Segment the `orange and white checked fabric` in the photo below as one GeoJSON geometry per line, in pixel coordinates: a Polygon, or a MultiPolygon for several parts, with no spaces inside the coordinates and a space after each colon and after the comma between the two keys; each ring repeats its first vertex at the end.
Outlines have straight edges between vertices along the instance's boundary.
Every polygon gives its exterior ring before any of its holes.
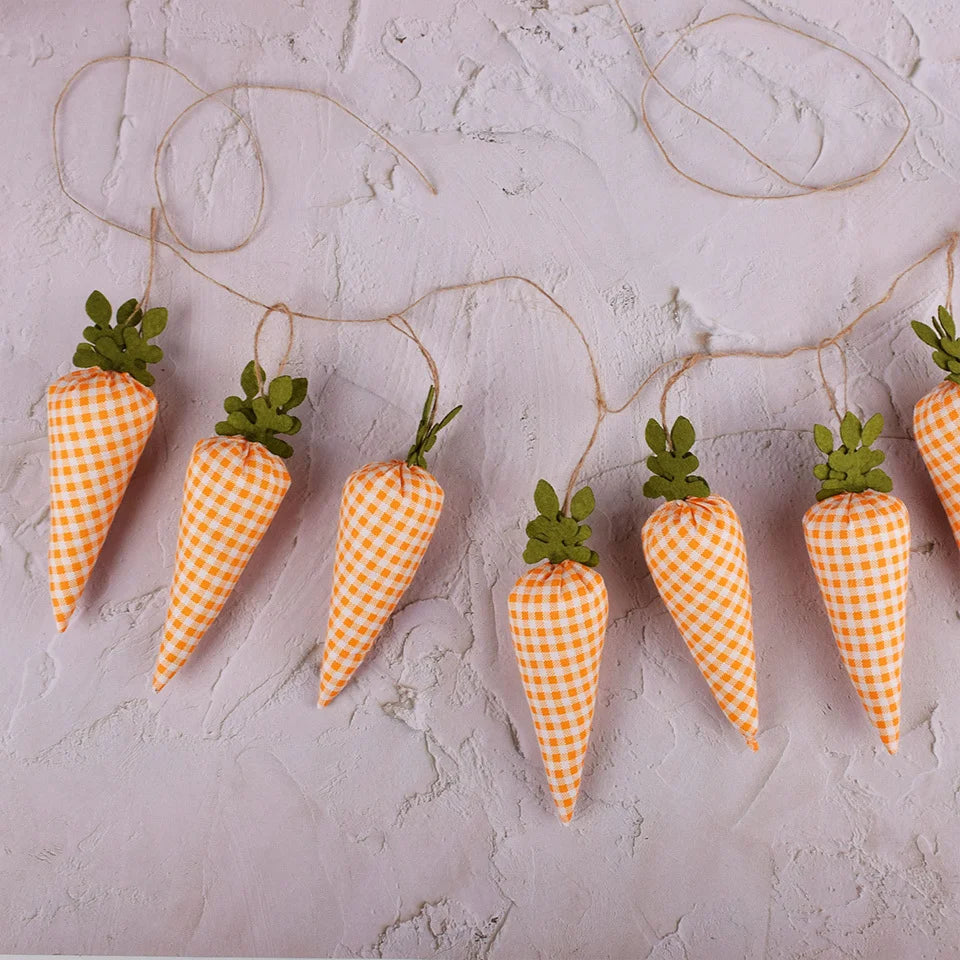
{"type": "Polygon", "coordinates": [[[573,817],[593,718],[600,665],[608,614],[608,596],[601,574],[570,559],[557,564],[546,561],[531,568],[518,580],[508,600],[509,618],[520,674],[529,703],[551,792],[564,824],[573,817]]]}
{"type": "Polygon", "coordinates": [[[917,444],[945,511],[958,546],[960,546],[960,385],[944,380],[939,386],[918,401],[914,410],[914,432],[917,444]]]}
{"type": "Polygon", "coordinates": [[[274,517],[291,483],[283,459],[270,453],[262,444],[237,437],[214,437],[199,441],[194,448],[185,479],[173,582],[162,642],[153,680],[154,689],[159,691],[185,662],[218,615],[274,517]]]}
{"type": "Polygon", "coordinates": [[[723,712],[744,737],[750,749],[757,750],[758,710],[751,596],[744,539],[740,522],[731,504],[722,497],[712,496],[668,501],[656,509],[642,527],[642,546],[654,583],[723,712]]]}
{"type": "Polygon", "coordinates": [[[868,714],[890,754],[896,752],[899,740],[902,659],[905,636],[910,527],[907,508],[898,498],[884,493],[868,491],[857,494],[838,494],[811,507],[802,518],[808,552],[841,655],[868,714]]]}
{"type": "Polygon", "coordinates": [[[318,701],[320,706],[326,705],[342,690],[375,641],[412,580],[424,556],[441,513],[445,493],[434,477],[427,471],[399,460],[369,464],[351,474],[344,486],[341,503],[332,590],[318,701]]]}
{"type": "Polygon", "coordinates": [[[72,372],[48,386],[48,416],[50,483],[49,587],[57,630],[64,631],[87,581],[154,424],[159,406],[152,391],[125,373],[104,371],[95,367],[72,372]]]}

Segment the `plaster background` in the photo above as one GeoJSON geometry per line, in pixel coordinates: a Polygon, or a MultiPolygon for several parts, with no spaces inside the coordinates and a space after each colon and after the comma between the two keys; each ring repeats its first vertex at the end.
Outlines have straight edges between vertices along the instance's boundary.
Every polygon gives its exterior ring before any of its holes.
{"type": "MultiPolygon", "coordinates": [[[[3,291],[2,642],[0,654],[0,951],[448,957],[803,958],[950,956],[959,935],[960,595],[951,533],[909,435],[912,405],[938,378],[907,326],[943,299],[943,261],[919,270],[850,343],[852,405],[887,416],[888,467],[911,511],[914,539],[901,751],[894,759],[881,750],[842,667],[806,560],[799,520],[813,496],[811,424],[828,416],[810,357],[778,363],[727,362],[696,370],[674,397],[699,428],[703,472],[738,505],[750,549],[761,703],[760,753],[752,756],[722,718],[654,590],[641,557],[643,428],[657,393],[606,425],[585,473],[599,500],[594,539],[613,604],[597,713],[577,816],[566,830],[555,820],[504,617],[538,476],[564,483],[591,426],[590,381],[574,336],[544,304],[516,285],[434,300],[412,318],[440,361],[448,396],[467,408],[434,450],[433,467],[448,493],[444,517],[418,578],[364,668],[330,709],[314,708],[340,483],[353,466],[407,449],[426,384],[416,351],[387,330],[300,323],[294,365],[312,378],[287,501],[227,608],[189,664],[160,697],[148,689],[171,571],[183,473],[193,442],[210,430],[248,355],[257,312],[206,284],[161,252],[152,302],[169,306],[158,424],[68,633],[55,634],[46,593],[46,383],[69,370],[87,293],[98,286],[115,304],[143,289],[146,244],[92,221],[57,193],[47,133],[52,104],[65,78],[88,57],[127,52],[170,59],[211,89],[241,78],[313,86],[340,95],[418,160],[441,188],[435,198],[391,155],[326,106],[273,94],[237,95],[263,142],[268,172],[268,212],[254,244],[238,254],[203,258],[205,270],[258,296],[360,317],[399,307],[432,285],[519,271],[545,284],[585,325],[614,401],[658,359],[698,346],[776,348],[828,334],[882,294],[893,275],[960,224],[959,19],[948,0],[822,0],[748,7],[837,40],[873,64],[906,102],[915,126],[889,168],[858,190],[779,203],[727,200],[684,182],[668,169],[637,121],[642,70],[613,9],[569,0],[373,3],[146,0],[0,1],[0,287],[3,291]]],[[[674,69],[682,87],[796,175],[826,180],[874,164],[895,135],[896,112],[849,62],[760,29],[736,27],[674,69]]],[[[91,204],[143,229],[149,216],[153,144],[190,93],[154,68],[113,65],[81,82],[66,108],[64,135],[71,181],[91,204]]],[[[165,165],[173,212],[195,243],[235,241],[248,223],[252,166],[242,131],[211,106],[183,126],[165,165]]],[[[681,159],[723,184],[765,189],[757,169],[650,98],[681,159]]],[[[629,5],[650,52],[664,51],[682,26],[732,7],[682,2],[629,5]]]]}

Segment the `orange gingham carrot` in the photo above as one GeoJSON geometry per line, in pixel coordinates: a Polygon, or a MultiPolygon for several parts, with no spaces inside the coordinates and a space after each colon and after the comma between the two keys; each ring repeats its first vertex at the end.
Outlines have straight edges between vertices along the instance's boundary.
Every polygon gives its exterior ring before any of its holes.
{"type": "Polygon", "coordinates": [[[743,533],[737,515],[728,501],[712,494],[705,479],[694,474],[700,460],[691,452],[697,434],[689,420],[681,415],[667,434],[665,427],[652,418],[647,424],[644,436],[653,453],[646,462],[653,475],[644,483],[644,496],[667,499],[646,521],[642,530],[643,551],[655,585],[726,717],[743,735],[750,749],[757,750],[758,712],[751,595],[743,533]]]}
{"type": "Polygon", "coordinates": [[[655,585],[726,717],[743,735],[751,749],[757,750],[758,712],[751,596],[744,539],[738,517],[729,502],[718,496],[671,500],[658,507],[644,524],[641,535],[644,554],[655,585]]]}
{"type": "Polygon", "coordinates": [[[832,450],[832,437],[827,429],[819,426],[817,441],[837,477],[824,477],[824,471],[816,473],[820,480],[842,484],[837,493],[822,489],[820,502],[808,509],[803,518],[804,538],[839,651],[869,717],[891,755],[897,751],[900,723],[901,673],[906,624],[906,603],[910,541],[909,515],[904,503],[889,493],[890,478],[876,467],[883,458],[869,460],[870,469],[855,481],[857,488],[869,483],[874,489],[848,491],[852,474],[845,469],[853,458],[881,452],[868,450],[882,428],[882,419],[877,414],[863,426],[848,412],[840,429],[844,445],[837,451],[832,450]]]}
{"type": "Polygon", "coordinates": [[[419,568],[440,517],[444,496],[442,488],[430,472],[398,460],[370,464],[354,472],[347,480],[342,495],[330,607],[318,701],[321,706],[327,705],[345,686],[376,640],[419,568]]]}
{"type": "Polygon", "coordinates": [[[254,551],[270,525],[290,485],[290,476],[282,460],[257,443],[241,438],[216,437],[199,441],[194,448],[186,476],[176,554],[175,569],[164,633],[153,682],[158,692],[179,669],[218,615],[254,551]]]}
{"type": "Polygon", "coordinates": [[[65,630],[76,603],[81,595],[154,424],[158,405],[153,392],[126,374],[94,368],[71,372],[48,387],[48,421],[50,456],[50,495],[49,586],[58,631],[65,630]]]}
{"type": "Polygon", "coordinates": [[[572,818],[580,786],[593,717],[608,611],[608,597],[601,574],[575,561],[569,559],[557,564],[546,561],[530,569],[518,580],[508,600],[509,618],[520,674],[527,697],[549,785],[562,822],[567,823],[572,818]]]}
{"type": "Polygon", "coordinates": [[[354,472],[347,480],[342,493],[328,622],[317,705],[326,706],[340,693],[364,659],[415,576],[432,537],[442,509],[444,493],[436,479],[426,469],[425,454],[434,446],[438,432],[462,409],[458,405],[438,423],[434,423],[436,392],[430,387],[414,442],[406,459],[372,463],[354,472]]]}
{"type": "Polygon", "coordinates": [[[945,381],[918,401],[914,410],[914,432],[917,445],[945,511],[956,542],[960,547],[960,385],[954,382],[945,381]]]}
{"type": "Polygon", "coordinates": [[[247,398],[230,397],[223,403],[230,417],[216,426],[219,436],[199,441],[194,447],[185,479],[173,581],[162,641],[153,679],[154,690],[160,691],[183,665],[220,612],[278,510],[291,482],[283,458],[292,454],[292,448],[275,434],[298,432],[301,423],[286,412],[304,400],[307,387],[305,378],[276,377],[264,395],[251,362],[240,377],[247,398]]]}
{"type": "Polygon", "coordinates": [[[50,465],[50,526],[48,560],[49,586],[57,630],[63,632],[83,591],[156,419],[158,404],[150,387],[155,379],[146,366],[163,358],[161,349],[147,341],[164,330],[167,320],[166,308],[154,308],[143,314],[134,298],[119,306],[114,326],[112,306],[98,290],[86,300],[85,311],[93,324],[83,330],[84,341],[77,348],[72,362],[80,368],[49,385],[47,398],[50,465]]]}
{"type": "Polygon", "coordinates": [[[520,673],[532,715],[550,789],[562,823],[570,822],[576,804],[594,712],[599,672],[608,614],[608,599],[603,579],[593,568],[598,562],[597,554],[585,545],[592,529],[582,522],[594,510],[594,496],[589,487],[581,489],[570,501],[568,513],[562,509],[556,491],[544,480],[539,480],[533,498],[540,514],[527,525],[528,544],[522,557],[529,563],[538,564],[520,577],[508,599],[509,620],[520,673]]]}

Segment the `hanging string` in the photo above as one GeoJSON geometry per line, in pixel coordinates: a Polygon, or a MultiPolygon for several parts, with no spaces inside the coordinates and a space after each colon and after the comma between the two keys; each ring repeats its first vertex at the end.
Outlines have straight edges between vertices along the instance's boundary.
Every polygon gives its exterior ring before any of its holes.
{"type": "MultiPolygon", "coordinates": [[[[883,297],[870,305],[833,336],[780,351],[755,351],[695,352],[661,362],[643,379],[623,404],[614,407],[607,401],[592,345],[575,317],[551,294],[533,279],[517,274],[505,274],[480,280],[433,287],[401,308],[375,317],[333,317],[290,308],[286,303],[269,304],[237,290],[204,272],[183,253],[180,246],[195,254],[237,251],[250,242],[262,217],[265,171],[257,139],[245,117],[219,97],[228,92],[246,89],[275,90],[314,96],[338,107],[379,138],[412,167],[434,194],[436,190],[417,165],[345,106],[323,94],[309,89],[240,83],[209,94],[183,72],[166,63],[146,57],[101,57],[81,66],[67,82],[56,101],[52,123],[52,135],[57,181],[65,197],[103,224],[150,242],[150,261],[144,303],[152,281],[156,247],[163,246],[198,276],[242,301],[265,310],[257,326],[253,345],[258,386],[262,393],[265,382],[259,364],[259,340],[268,317],[282,311],[288,319],[288,343],[279,368],[281,372],[292,351],[294,318],[331,323],[386,324],[412,342],[423,356],[437,395],[440,389],[439,369],[432,355],[406,316],[426,301],[444,294],[464,292],[507,283],[521,283],[546,301],[572,327],[585,352],[592,383],[596,413],[589,438],[571,474],[564,498],[564,509],[567,513],[573,492],[607,415],[619,414],[629,408],[657,377],[672,370],[661,393],[659,409],[664,424],[670,390],[688,373],[702,361],[734,358],[749,359],[785,359],[807,352],[816,352],[821,373],[833,410],[840,416],[838,404],[824,373],[821,359],[823,351],[833,346],[840,349],[844,371],[844,396],[846,392],[846,359],[841,343],[865,317],[888,301],[904,276],[946,249],[948,278],[947,307],[951,310],[955,255],[960,236],[956,232],[897,275],[883,297]],[[123,60],[148,62],[169,69],[203,96],[181,112],[164,133],[155,152],[154,179],[158,208],[152,211],[149,237],[96,212],[73,195],[66,186],[57,136],[57,121],[62,103],[73,84],[84,71],[100,63],[123,60]],[[197,250],[185,244],[169,221],[158,173],[160,157],[178,123],[194,108],[216,97],[240,122],[250,138],[261,182],[260,197],[251,230],[237,245],[215,250],[197,250]],[[157,237],[157,209],[173,240],[169,241],[157,237]]],[[[805,189],[810,193],[853,186],[853,178],[847,183],[805,189]]],[[[880,167],[860,176],[859,182],[879,171],[880,167]]]]}
{"type": "Polygon", "coordinates": [[[768,200],[785,199],[846,190],[871,180],[885,168],[905,140],[911,127],[910,116],[903,101],[877,73],[860,58],[838,46],[804,31],[779,22],[752,14],[726,13],[694,25],[683,31],[656,63],[651,64],[625,12],[621,0],[612,0],[636,49],[647,75],[640,94],[641,117],[646,131],[671,169],[685,180],[719,195],[731,198],[768,200]],[[751,21],[801,37],[840,54],[859,66],[891,96],[903,117],[903,128],[892,147],[876,166],[864,172],[821,185],[808,185],[793,179],[758,155],[728,129],[681,98],[661,79],[659,71],[681,44],[697,32],[719,23],[731,20],[751,21]],[[647,107],[648,93],[652,83],[679,106],[719,132],[758,164],[789,187],[796,188],[791,192],[776,194],[751,194],[725,190],[710,184],[686,172],[676,163],[651,122],[647,107]]]}
{"type": "Polygon", "coordinates": [[[258,395],[264,395],[265,379],[260,362],[259,344],[263,329],[269,317],[276,312],[282,312],[286,314],[288,321],[288,334],[286,348],[278,364],[276,376],[281,376],[292,353],[294,338],[294,317],[288,306],[282,302],[269,306],[258,322],[254,336],[254,372],[258,388],[258,395]]]}

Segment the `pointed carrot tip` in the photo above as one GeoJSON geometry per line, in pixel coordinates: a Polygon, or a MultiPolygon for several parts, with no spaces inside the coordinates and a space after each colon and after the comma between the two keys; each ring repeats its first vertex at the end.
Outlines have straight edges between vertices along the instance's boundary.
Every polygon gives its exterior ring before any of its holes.
{"type": "Polygon", "coordinates": [[[899,745],[898,741],[891,743],[885,743],[885,747],[890,755],[896,755],[899,745]]]}
{"type": "Polygon", "coordinates": [[[162,691],[167,682],[165,679],[161,679],[157,676],[153,677],[152,684],[154,691],[158,693],[162,691]]]}
{"type": "Polygon", "coordinates": [[[759,747],[758,741],[754,738],[750,737],[752,738],[747,738],[747,746],[754,752],[758,751],[759,747]]]}
{"type": "Polygon", "coordinates": [[[70,619],[62,619],[58,617],[55,621],[55,625],[58,632],[63,633],[67,628],[70,619]]]}

